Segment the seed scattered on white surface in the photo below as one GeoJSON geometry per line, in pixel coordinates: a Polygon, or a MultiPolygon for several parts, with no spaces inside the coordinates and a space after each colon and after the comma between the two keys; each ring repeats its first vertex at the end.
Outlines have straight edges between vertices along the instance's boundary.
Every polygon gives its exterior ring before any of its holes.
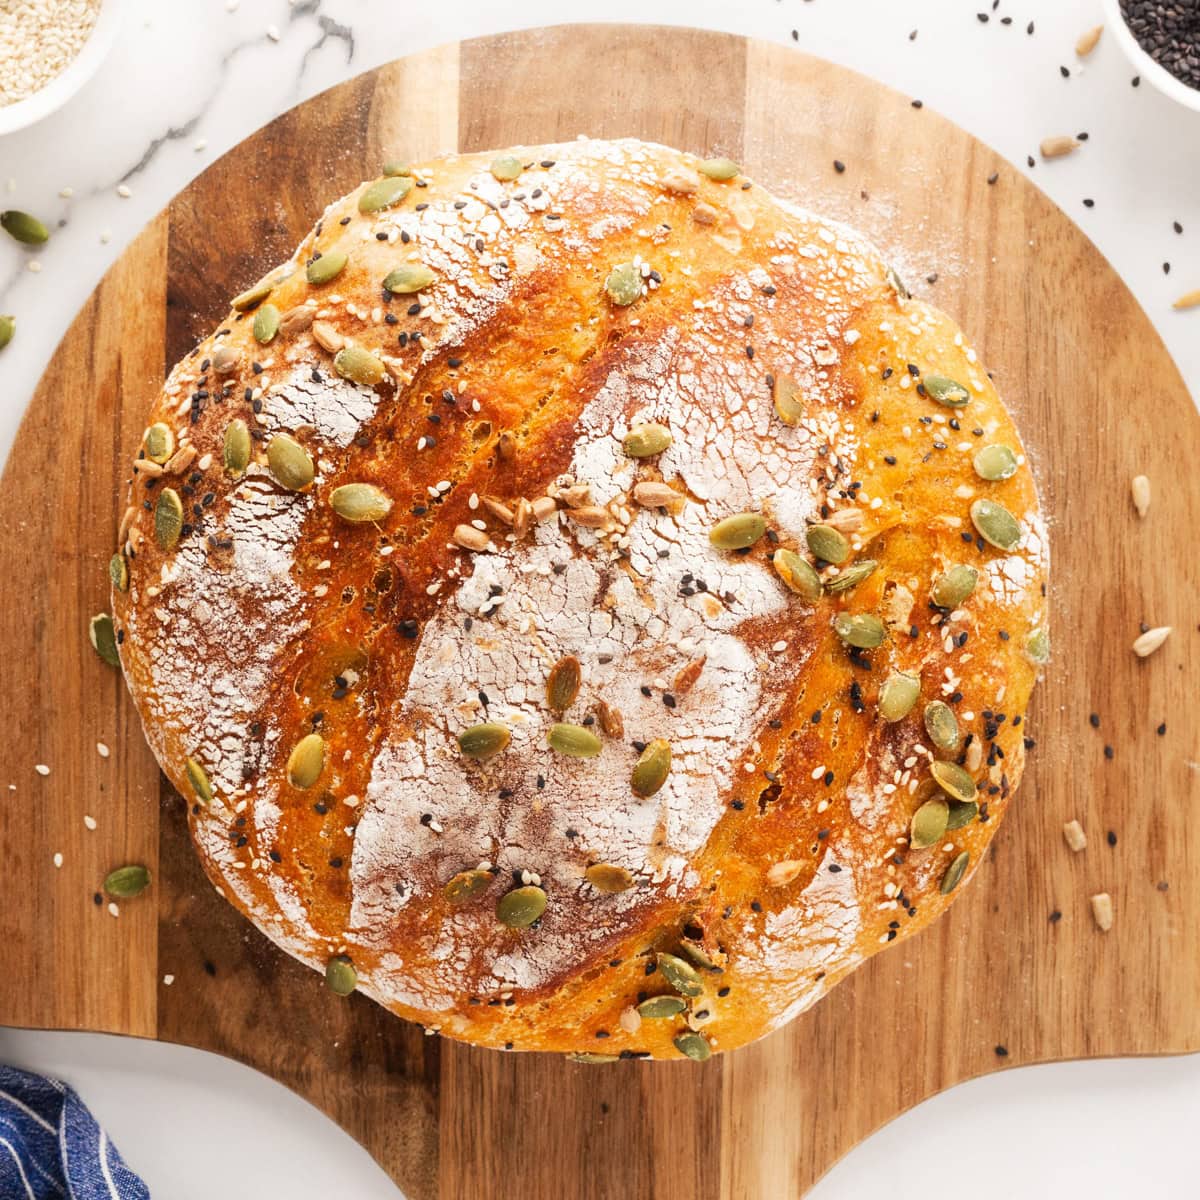
{"type": "Polygon", "coordinates": [[[281,38],[280,32],[277,26],[272,24],[267,27],[266,32],[267,37],[274,42],[279,42],[281,38]]]}
{"type": "Polygon", "coordinates": [[[1086,848],[1087,844],[1086,835],[1080,823],[1076,818],[1065,824],[1063,828],[1063,836],[1068,847],[1074,852],[1080,852],[1086,848]]]}
{"type": "Polygon", "coordinates": [[[38,764],[35,766],[35,770],[39,775],[48,776],[50,772],[49,766],[42,764],[38,764]]]}
{"type": "Polygon", "coordinates": [[[1131,481],[1131,490],[1132,500],[1139,517],[1145,517],[1151,502],[1151,486],[1148,477],[1144,475],[1136,475],[1131,481]]]}
{"type": "Polygon", "coordinates": [[[1099,893],[1091,896],[1090,901],[1093,917],[1098,928],[1103,931],[1108,931],[1112,928],[1114,912],[1112,899],[1108,893],[1099,893]]]}
{"type": "Polygon", "coordinates": [[[1104,29],[1104,25],[1098,25],[1082,33],[1076,43],[1075,52],[1078,57],[1083,58],[1091,54],[1097,46],[1104,29]]]}
{"type": "Polygon", "coordinates": [[[83,819],[85,826],[88,830],[93,831],[97,828],[97,822],[95,818],[90,815],[85,815],[83,819]]]}
{"type": "Polygon", "coordinates": [[[38,260],[30,260],[27,265],[27,269],[32,273],[40,273],[42,269],[42,263],[38,260]]]}
{"type": "Polygon", "coordinates": [[[1153,653],[1161,647],[1172,630],[1170,626],[1153,628],[1140,635],[1134,642],[1132,648],[1135,654],[1141,657],[1145,657],[1153,653]]]}
{"type": "Polygon", "coordinates": [[[61,852],[56,852],[53,856],[53,863],[56,868],[61,868],[64,860],[61,852]]]}
{"type": "Polygon", "coordinates": [[[73,197],[74,193],[74,189],[68,185],[59,190],[59,194],[60,198],[69,199],[73,197]]]}
{"type": "Polygon", "coordinates": [[[205,138],[199,138],[194,144],[194,151],[201,152],[207,148],[208,144],[208,140],[205,138]]]}
{"type": "Polygon", "coordinates": [[[226,0],[225,6],[227,12],[232,13],[236,11],[240,4],[240,0],[226,0]]]}
{"type": "Polygon", "coordinates": [[[1043,159],[1052,159],[1062,157],[1072,153],[1082,144],[1072,136],[1057,136],[1044,139],[1040,145],[1040,151],[1043,159]]]}
{"type": "Polygon", "coordinates": [[[122,198],[130,198],[133,194],[132,190],[127,184],[119,184],[116,189],[117,195],[122,198]]]}
{"type": "Polygon", "coordinates": [[[111,240],[112,235],[110,230],[104,230],[99,234],[99,239],[102,244],[108,244],[111,240]]]}

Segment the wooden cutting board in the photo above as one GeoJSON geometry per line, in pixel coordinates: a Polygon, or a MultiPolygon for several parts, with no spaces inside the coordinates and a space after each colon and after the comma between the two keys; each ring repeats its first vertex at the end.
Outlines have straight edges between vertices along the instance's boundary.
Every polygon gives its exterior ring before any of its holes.
{"type": "Polygon", "coordinates": [[[86,304],[45,372],[0,485],[0,654],[7,663],[5,783],[0,795],[0,1023],[34,1027],[116,1031],[211,1049],[261,1069],[308,1098],[358,1138],[414,1200],[527,1196],[534,1200],[722,1200],[797,1196],[872,1129],[941,1088],[987,1071],[1050,1059],[1200,1051],[1200,750],[1196,527],[1200,418],[1151,324],[1098,251],[1038,190],[996,155],[933,113],[871,81],[789,49],[712,33],[649,27],[568,26],[450,45],[381,68],[312,99],[249,138],[189,186],[126,251],[86,304]],[[913,287],[960,318],[1022,422],[1052,523],[1054,656],[1029,721],[1038,745],[1014,807],[975,882],[938,926],[871,961],[821,1005],[764,1042],[702,1065],[621,1063],[607,1068],[473,1049],[424,1035],[358,996],[342,1002],[244,922],[207,885],[188,842],[181,802],[159,775],[119,676],[91,652],[86,619],[107,606],[106,570],[128,461],[165,370],[225,313],[228,298],[286,255],[329,200],[374,174],[383,160],[573,137],[633,135],[736,158],[762,184],[859,225],[897,256],[913,287]],[[112,917],[93,898],[107,870],[129,861],[151,866],[155,886],[112,917]],[[1162,651],[1141,661],[1129,649],[1142,621],[1176,627],[1162,651]],[[1106,936],[1093,926],[1087,896],[1111,893],[1117,922],[1106,936]],[[1131,508],[1129,479],[1144,471],[1156,494],[1144,521],[1131,508]],[[1067,852],[1060,828],[1078,816],[1091,838],[1085,854],[1067,852]]]}

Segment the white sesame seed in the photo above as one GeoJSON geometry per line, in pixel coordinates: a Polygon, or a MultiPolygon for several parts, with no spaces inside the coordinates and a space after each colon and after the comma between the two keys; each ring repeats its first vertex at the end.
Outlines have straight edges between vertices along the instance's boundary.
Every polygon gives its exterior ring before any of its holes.
{"type": "Polygon", "coordinates": [[[175,976],[172,974],[165,974],[162,979],[163,985],[166,986],[171,986],[175,980],[175,976]]]}
{"type": "Polygon", "coordinates": [[[109,915],[115,918],[119,917],[119,909],[116,902],[111,901],[108,903],[107,910],[109,915]]]}
{"type": "Polygon", "coordinates": [[[208,147],[208,140],[205,138],[199,138],[194,144],[193,148],[195,152],[202,152],[208,147]]]}
{"type": "Polygon", "coordinates": [[[130,198],[133,194],[132,190],[127,184],[119,184],[116,189],[117,195],[122,198],[130,198]]]}
{"type": "Polygon", "coordinates": [[[61,852],[56,852],[53,856],[53,863],[56,868],[61,868],[64,860],[61,852]]]}
{"type": "Polygon", "coordinates": [[[110,755],[110,748],[103,742],[97,742],[96,747],[98,754],[103,758],[107,759],[110,755]]]}
{"type": "Polygon", "coordinates": [[[95,818],[90,815],[85,815],[83,819],[85,826],[88,830],[93,831],[97,828],[97,822],[95,818]]]}
{"type": "Polygon", "coordinates": [[[99,234],[99,239],[102,244],[108,244],[111,240],[112,235],[110,230],[104,230],[99,234]]]}
{"type": "Polygon", "coordinates": [[[38,764],[35,766],[35,770],[39,775],[48,776],[50,772],[49,766],[42,764],[38,764]]]}
{"type": "Polygon", "coordinates": [[[60,189],[59,194],[60,198],[69,199],[74,195],[73,187],[67,186],[60,189]]]}
{"type": "Polygon", "coordinates": [[[281,34],[277,26],[273,24],[267,27],[266,32],[267,37],[274,42],[279,42],[281,38],[281,34]]]}
{"type": "Polygon", "coordinates": [[[40,273],[42,270],[42,263],[38,260],[30,260],[27,265],[27,269],[32,273],[40,273]]]}

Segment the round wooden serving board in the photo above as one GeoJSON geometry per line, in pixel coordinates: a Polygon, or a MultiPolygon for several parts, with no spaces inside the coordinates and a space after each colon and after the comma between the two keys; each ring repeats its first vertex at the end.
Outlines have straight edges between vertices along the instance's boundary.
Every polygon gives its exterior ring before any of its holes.
{"type": "Polygon", "coordinates": [[[1195,525],[1200,418],[1153,327],[1104,259],[1071,222],[1006,162],[936,115],[875,83],[791,50],[712,33],[651,27],[567,26],[445,46],[379,69],[312,99],[252,136],[194,181],[127,250],[83,308],[49,367],[26,416],[0,488],[0,655],[8,664],[0,850],[6,879],[0,914],[0,1022],[20,1026],[113,1031],[214,1049],[266,1072],[310,1099],[361,1141],[414,1200],[509,1197],[707,1200],[798,1196],[840,1156],[880,1124],[938,1090],[987,1070],[1053,1059],[1200,1050],[1200,736],[1195,525]],[[226,313],[228,299],[289,253],[326,204],[393,159],[571,138],[579,134],[640,137],[737,159],[759,183],[863,228],[895,256],[914,287],[960,319],[1022,423],[1051,520],[1054,659],[1034,700],[1031,766],[989,859],[946,919],[911,942],[877,956],[820,1005],[768,1040],[703,1065],[626,1063],[603,1067],[474,1049],[425,1035],[359,996],[343,1002],[251,928],[206,883],[188,840],[181,801],[160,778],[119,675],[92,654],[85,624],[107,604],[106,571],[130,457],[165,370],[226,313]],[[148,864],[155,886],[112,919],[93,898],[107,870],[129,861],[148,864]],[[1129,649],[1142,621],[1176,627],[1162,651],[1141,661],[1129,649]],[[1128,480],[1144,471],[1156,494],[1145,521],[1132,511],[1128,480]],[[1117,918],[1108,935],[1093,926],[1087,897],[1110,892],[1117,918]],[[1066,851],[1060,828],[1078,816],[1091,838],[1085,854],[1066,851]]]}

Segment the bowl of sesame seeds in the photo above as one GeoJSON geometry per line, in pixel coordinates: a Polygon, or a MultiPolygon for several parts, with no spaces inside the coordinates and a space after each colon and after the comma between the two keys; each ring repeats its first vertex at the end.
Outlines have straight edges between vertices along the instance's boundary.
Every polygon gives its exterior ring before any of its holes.
{"type": "Polygon", "coordinates": [[[1193,0],[1104,0],[1107,21],[1116,40],[1138,73],[1158,90],[1186,107],[1200,112],[1200,4],[1193,0]]]}
{"type": "Polygon", "coordinates": [[[58,110],[93,76],[114,43],[124,5],[122,0],[0,0],[0,135],[23,128],[58,110]]]}

